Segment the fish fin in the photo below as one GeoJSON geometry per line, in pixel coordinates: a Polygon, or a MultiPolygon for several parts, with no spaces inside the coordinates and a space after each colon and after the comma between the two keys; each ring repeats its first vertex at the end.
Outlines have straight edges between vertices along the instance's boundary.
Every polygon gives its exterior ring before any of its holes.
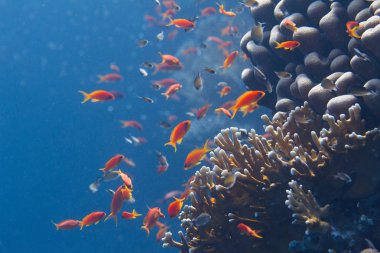
{"type": "Polygon", "coordinates": [[[177,143],[167,142],[169,143],[165,143],[164,146],[165,146],[169,145],[173,147],[175,152],[177,151],[176,144],[177,143]]]}
{"type": "Polygon", "coordinates": [[[147,234],[147,236],[148,238],[150,234],[150,230],[144,225],[145,226],[141,226],[141,229],[145,230],[147,234]]]}
{"type": "Polygon", "coordinates": [[[100,102],[102,100],[96,99],[91,99],[91,102],[94,102],[92,103],[96,102],[100,102]]]}
{"type": "Polygon", "coordinates": [[[97,221],[96,223],[95,221],[95,225],[96,225],[101,221],[97,221]]]}
{"type": "Polygon", "coordinates": [[[91,99],[90,95],[87,93],[83,91],[79,90],[78,92],[82,94],[84,97],[83,101],[81,102],[82,104],[86,102],[91,99]]]}
{"type": "Polygon", "coordinates": [[[183,138],[180,139],[176,142],[179,144],[181,144],[183,140],[183,138]]]}

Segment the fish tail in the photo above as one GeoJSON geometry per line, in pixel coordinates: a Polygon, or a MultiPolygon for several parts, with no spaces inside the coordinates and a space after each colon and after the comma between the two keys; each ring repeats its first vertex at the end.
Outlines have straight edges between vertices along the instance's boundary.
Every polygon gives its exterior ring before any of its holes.
{"type": "Polygon", "coordinates": [[[174,25],[173,20],[169,15],[168,17],[170,22],[167,24],[166,25],[167,27],[170,26],[174,25]]]}
{"type": "Polygon", "coordinates": [[[231,117],[232,120],[235,116],[238,110],[238,108],[233,108],[233,113],[231,117]]]}
{"type": "Polygon", "coordinates": [[[133,209],[132,213],[135,217],[142,216],[142,214],[137,213],[135,209],[133,209]]]}
{"type": "Polygon", "coordinates": [[[177,144],[172,142],[168,142],[164,144],[164,146],[168,146],[169,145],[173,147],[175,152],[177,151],[176,145],[177,144]]]}
{"type": "Polygon", "coordinates": [[[51,219],[51,223],[55,226],[56,230],[59,230],[59,228],[57,224],[53,221],[51,219]]]}
{"type": "Polygon", "coordinates": [[[100,168],[99,170],[103,172],[105,176],[106,172],[106,168],[100,168]]]}
{"type": "Polygon", "coordinates": [[[164,92],[165,93],[161,93],[161,95],[165,96],[167,101],[169,99],[169,95],[168,94],[164,92]]]}
{"type": "Polygon", "coordinates": [[[97,75],[97,77],[99,80],[98,79],[97,83],[101,83],[104,82],[104,76],[101,75],[97,75]]]}
{"type": "Polygon", "coordinates": [[[112,211],[104,220],[104,222],[108,220],[108,219],[112,217],[115,221],[115,225],[117,226],[118,222],[117,215],[115,215],[112,211]]]}
{"type": "Polygon", "coordinates": [[[80,228],[81,231],[85,225],[82,220],[79,224],[80,228]]]}
{"type": "Polygon", "coordinates": [[[154,64],[155,69],[153,73],[152,72],[152,76],[153,76],[157,74],[159,70],[158,64],[154,63],[153,66],[154,64]]]}
{"type": "Polygon", "coordinates": [[[147,234],[147,237],[149,237],[150,233],[150,231],[148,227],[144,225],[145,226],[141,226],[141,229],[145,230],[147,234]]]}
{"type": "Polygon", "coordinates": [[[86,102],[91,99],[90,95],[87,93],[83,91],[79,90],[78,92],[82,94],[84,97],[83,101],[81,102],[82,104],[86,102]]]}
{"type": "Polygon", "coordinates": [[[211,149],[209,149],[208,144],[209,140],[208,138],[205,142],[204,146],[203,147],[204,151],[207,152],[211,151],[211,149]]]}
{"type": "Polygon", "coordinates": [[[274,42],[276,46],[275,48],[281,48],[281,44],[279,42],[275,41],[274,42]]]}
{"type": "Polygon", "coordinates": [[[256,238],[262,239],[263,238],[259,233],[259,231],[253,230],[252,229],[251,236],[252,236],[256,238]]]}

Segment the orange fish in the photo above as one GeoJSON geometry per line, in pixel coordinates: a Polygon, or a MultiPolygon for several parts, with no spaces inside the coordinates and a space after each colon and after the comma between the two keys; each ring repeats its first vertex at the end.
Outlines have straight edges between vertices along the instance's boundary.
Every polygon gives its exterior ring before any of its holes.
{"type": "Polygon", "coordinates": [[[233,111],[233,113],[231,119],[234,118],[234,117],[239,109],[245,106],[247,106],[253,104],[257,104],[257,102],[263,98],[265,94],[265,92],[261,91],[247,91],[237,98],[235,105],[231,108],[233,111]]]}
{"type": "Polygon", "coordinates": [[[159,230],[156,235],[156,240],[159,241],[165,236],[165,234],[167,231],[169,227],[164,224],[161,224],[163,223],[157,221],[156,224],[158,228],[159,226],[159,230]]]}
{"type": "Polygon", "coordinates": [[[165,99],[167,99],[182,88],[182,85],[178,83],[174,84],[173,84],[169,86],[167,90],[163,93],[160,94],[163,95],[167,98],[165,99]]]}
{"type": "Polygon", "coordinates": [[[69,219],[70,220],[65,220],[58,223],[57,224],[53,222],[53,223],[56,228],[56,230],[68,230],[73,229],[80,226],[80,222],[79,220],[75,220],[69,219]]]}
{"type": "Polygon", "coordinates": [[[289,30],[294,32],[295,31],[298,29],[295,23],[291,20],[287,18],[283,20],[282,23],[285,28],[289,30]]]}
{"type": "Polygon", "coordinates": [[[278,49],[283,48],[284,50],[288,50],[292,51],[293,50],[302,44],[299,43],[301,42],[295,41],[287,41],[280,43],[276,41],[275,40],[276,47],[274,48],[278,49]]]}
{"type": "Polygon", "coordinates": [[[111,62],[110,67],[111,70],[119,72],[120,70],[119,66],[115,65],[117,64],[112,64],[111,62]]]}
{"type": "Polygon", "coordinates": [[[115,73],[108,73],[110,74],[103,75],[99,75],[97,76],[99,80],[98,81],[97,83],[110,82],[115,82],[123,80],[123,76],[119,75],[121,74],[115,73]]]}
{"type": "Polygon", "coordinates": [[[230,67],[231,67],[232,64],[238,55],[238,51],[234,51],[230,53],[226,58],[224,62],[222,67],[220,67],[224,69],[224,70],[230,67]]]}
{"type": "Polygon", "coordinates": [[[135,167],[136,166],[135,162],[131,159],[129,159],[125,157],[124,160],[125,163],[130,167],[135,167]]]}
{"type": "Polygon", "coordinates": [[[131,213],[124,211],[122,212],[121,217],[124,219],[129,220],[134,219],[142,215],[142,214],[137,213],[134,208],[132,212],[133,213],[131,213]]]}
{"type": "Polygon", "coordinates": [[[173,84],[177,83],[179,82],[175,79],[171,78],[165,78],[160,80],[154,81],[153,80],[153,84],[158,86],[159,88],[164,87],[168,87],[173,84]]]}
{"type": "Polygon", "coordinates": [[[183,138],[190,128],[191,124],[191,120],[187,120],[180,123],[173,129],[170,137],[170,141],[167,143],[165,143],[165,146],[169,145],[173,146],[175,153],[177,149],[176,145],[177,143],[179,144],[182,142],[183,138]]]}
{"type": "Polygon", "coordinates": [[[235,105],[236,101],[233,101],[231,100],[226,102],[220,107],[228,110],[232,110],[230,109],[235,105]]]}
{"type": "Polygon", "coordinates": [[[226,115],[227,117],[231,118],[232,116],[230,112],[231,111],[229,111],[226,109],[222,107],[220,108],[215,109],[215,112],[218,113],[222,113],[226,115]]]}
{"type": "Polygon", "coordinates": [[[161,15],[164,21],[165,20],[169,18],[171,18],[178,12],[174,9],[169,9],[167,10],[163,13],[161,15]]]}
{"type": "Polygon", "coordinates": [[[104,172],[104,175],[109,171],[113,170],[116,166],[120,164],[120,163],[124,158],[124,156],[120,154],[118,154],[114,156],[106,162],[105,167],[100,169],[100,170],[104,172]]]}
{"type": "Polygon", "coordinates": [[[213,7],[207,7],[201,10],[201,16],[208,16],[213,14],[217,12],[217,10],[213,7]]]}
{"type": "Polygon", "coordinates": [[[161,55],[162,60],[161,64],[164,64],[165,63],[169,65],[179,65],[180,63],[179,59],[171,55],[167,54],[163,54],[160,52],[159,51],[160,57],[161,55]]]}
{"type": "Polygon", "coordinates": [[[207,153],[208,152],[212,150],[207,147],[208,140],[207,139],[203,147],[204,148],[199,148],[195,149],[188,154],[185,160],[184,165],[184,170],[187,170],[199,164],[205,157],[207,153]]]}
{"type": "Polygon", "coordinates": [[[170,65],[166,63],[159,63],[154,65],[155,67],[155,71],[151,74],[154,75],[160,71],[167,71],[165,72],[171,71],[175,71],[180,70],[184,67],[183,66],[181,63],[174,65],[170,65]]]}
{"type": "Polygon", "coordinates": [[[174,20],[169,17],[170,23],[169,23],[165,26],[170,26],[174,25],[175,27],[180,28],[187,30],[193,29],[195,27],[195,23],[192,21],[185,19],[174,19],[174,20]]]}
{"type": "Polygon", "coordinates": [[[211,104],[207,104],[203,106],[197,110],[196,114],[195,114],[197,119],[199,120],[203,118],[206,114],[209,108],[209,107],[213,106],[211,104]]]}
{"type": "Polygon", "coordinates": [[[156,224],[156,223],[160,217],[163,218],[165,218],[165,216],[161,211],[159,207],[154,207],[156,208],[149,208],[149,210],[143,221],[143,226],[140,227],[146,231],[149,237],[150,231],[156,224]]]}
{"type": "Polygon", "coordinates": [[[357,29],[361,26],[360,25],[358,22],[354,21],[348,21],[346,24],[347,32],[349,35],[350,36],[354,38],[360,39],[362,37],[360,36],[356,33],[357,29]]]}
{"type": "Polygon", "coordinates": [[[233,44],[232,43],[231,41],[224,41],[223,43],[219,44],[218,48],[221,49],[225,49],[223,48],[229,47],[233,44]]]}
{"type": "Polygon", "coordinates": [[[251,236],[261,239],[263,238],[262,236],[258,234],[258,231],[254,230],[253,230],[249,227],[246,225],[242,223],[239,223],[237,226],[237,227],[241,233],[251,236]]]}
{"type": "Polygon", "coordinates": [[[117,213],[121,210],[123,203],[124,199],[122,190],[123,190],[124,185],[122,185],[116,190],[113,196],[111,204],[111,213],[106,217],[105,221],[112,217],[114,218],[116,226],[117,226],[117,213]]]}
{"type": "Polygon", "coordinates": [[[123,120],[119,121],[122,123],[122,128],[133,127],[141,131],[142,129],[143,131],[143,127],[142,124],[137,121],[132,120],[128,121],[123,120]]]}
{"type": "Polygon", "coordinates": [[[214,42],[218,44],[223,44],[224,41],[219,38],[215,36],[208,36],[207,40],[210,41],[214,42]]]}
{"type": "Polygon", "coordinates": [[[184,200],[185,200],[184,198],[180,199],[173,197],[175,200],[171,203],[169,204],[168,209],[168,215],[172,218],[176,217],[178,215],[182,208],[184,200]]]}
{"type": "Polygon", "coordinates": [[[93,212],[91,213],[85,217],[84,217],[80,223],[80,230],[82,230],[84,226],[88,226],[87,227],[93,224],[95,224],[95,225],[99,223],[101,219],[105,217],[106,215],[106,213],[102,212],[93,212]]]}
{"type": "Polygon", "coordinates": [[[198,52],[198,48],[194,47],[189,47],[191,48],[188,48],[182,51],[182,54],[197,54],[198,52]]]}
{"type": "Polygon", "coordinates": [[[91,102],[101,102],[111,100],[115,100],[115,96],[113,93],[103,90],[96,90],[89,94],[83,91],[79,91],[79,93],[83,94],[84,98],[82,102],[82,104],[88,101],[89,100],[91,100],[91,102]]]}
{"type": "Polygon", "coordinates": [[[116,171],[118,173],[126,187],[130,189],[131,191],[133,188],[133,186],[131,178],[125,173],[124,173],[119,169],[120,170],[116,171]]]}
{"type": "Polygon", "coordinates": [[[231,11],[226,11],[223,4],[220,4],[219,7],[219,13],[223,14],[223,15],[231,17],[235,17],[236,15],[237,14],[231,11]]]}
{"type": "Polygon", "coordinates": [[[167,39],[170,40],[174,40],[176,37],[178,33],[178,30],[174,30],[168,34],[167,39]]]}
{"type": "Polygon", "coordinates": [[[225,86],[221,89],[222,90],[217,93],[220,94],[220,97],[223,97],[227,95],[231,92],[232,88],[233,87],[227,86],[225,86]]]}

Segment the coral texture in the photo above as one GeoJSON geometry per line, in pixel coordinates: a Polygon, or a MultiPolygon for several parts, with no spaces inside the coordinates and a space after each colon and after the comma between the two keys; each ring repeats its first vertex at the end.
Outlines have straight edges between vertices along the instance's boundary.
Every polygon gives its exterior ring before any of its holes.
{"type": "Polygon", "coordinates": [[[303,252],[307,253],[330,252],[377,252],[375,246],[380,246],[380,171],[379,167],[380,157],[380,49],[379,45],[380,31],[380,2],[359,0],[337,2],[293,0],[258,0],[258,5],[250,8],[256,27],[259,22],[266,23],[263,40],[257,40],[250,30],[241,38],[241,48],[249,57],[254,67],[242,71],[242,80],[251,90],[265,90],[269,82],[274,88],[260,103],[273,110],[273,118],[266,115],[261,117],[265,124],[265,134],[260,135],[254,129],[248,130],[231,127],[223,130],[214,139],[217,148],[210,153],[213,168],[203,167],[196,173],[191,185],[190,204],[185,207],[179,217],[183,232],[178,232],[181,240],[177,241],[169,231],[163,240],[165,247],[177,247],[182,253],[191,252],[258,252],[262,253],[281,252],[303,252]],[[292,40],[300,42],[300,46],[292,51],[275,48],[278,42],[292,40]],[[345,23],[349,21],[357,21],[359,38],[349,37],[345,23]],[[242,235],[236,226],[242,222],[261,236],[242,235]],[[195,220],[206,213],[212,218],[199,226],[195,220]],[[285,24],[287,19],[295,23],[298,29],[288,29],[285,24]],[[288,75],[278,75],[279,71],[286,71],[288,75]]]}

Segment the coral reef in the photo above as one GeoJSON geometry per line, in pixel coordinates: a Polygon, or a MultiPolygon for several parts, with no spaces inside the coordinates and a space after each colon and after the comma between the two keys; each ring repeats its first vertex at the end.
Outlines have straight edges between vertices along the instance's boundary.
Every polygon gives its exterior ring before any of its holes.
{"type": "Polygon", "coordinates": [[[380,160],[380,52],[379,44],[380,32],[380,2],[359,0],[337,2],[293,0],[258,0],[258,5],[250,8],[255,25],[263,21],[266,25],[262,43],[249,31],[241,38],[241,48],[249,57],[254,67],[243,70],[241,79],[251,90],[265,90],[269,82],[275,88],[260,103],[273,111],[273,118],[266,115],[261,117],[265,124],[265,134],[260,135],[254,129],[248,130],[231,127],[223,130],[214,139],[217,148],[210,153],[213,168],[203,167],[196,173],[191,185],[190,204],[186,206],[179,216],[183,232],[179,231],[180,241],[176,240],[172,233],[168,232],[163,239],[164,247],[176,247],[183,253],[195,252],[258,252],[262,253],[283,252],[315,253],[324,252],[377,252],[375,246],[380,246],[380,170],[378,164],[380,160]],[[302,44],[292,51],[276,49],[276,42],[295,40],[302,44]],[[359,25],[357,31],[359,38],[349,37],[346,31],[346,21],[356,21],[359,25]],[[263,238],[241,234],[237,227],[241,222],[258,232],[263,238]],[[203,214],[209,214],[210,220],[200,225],[194,221],[203,214]],[[297,25],[297,29],[288,29],[285,20],[290,20],[297,25]],[[258,68],[267,78],[256,76],[258,68]],[[278,71],[286,71],[288,76],[277,75],[278,71]]]}
{"type": "Polygon", "coordinates": [[[376,128],[367,131],[358,103],[349,108],[348,116],[342,114],[338,120],[329,114],[319,115],[312,110],[307,102],[303,106],[297,107],[289,113],[277,112],[270,121],[269,116],[263,115],[267,137],[258,134],[253,130],[248,131],[235,128],[224,129],[215,137],[216,149],[210,153],[211,161],[215,164],[213,168],[203,167],[195,173],[195,177],[192,183],[191,205],[185,207],[179,217],[185,233],[180,232],[181,242],[175,241],[170,233],[166,234],[164,246],[175,246],[183,252],[250,252],[254,249],[259,252],[301,252],[358,252],[365,248],[365,238],[376,243],[380,242],[379,214],[375,213],[379,205],[379,195],[380,171],[377,165],[380,155],[380,130],[376,128]],[[263,239],[241,236],[235,225],[240,222],[244,222],[262,233],[263,239]],[[210,214],[211,220],[202,226],[195,226],[193,220],[203,213],[210,214]]]}

